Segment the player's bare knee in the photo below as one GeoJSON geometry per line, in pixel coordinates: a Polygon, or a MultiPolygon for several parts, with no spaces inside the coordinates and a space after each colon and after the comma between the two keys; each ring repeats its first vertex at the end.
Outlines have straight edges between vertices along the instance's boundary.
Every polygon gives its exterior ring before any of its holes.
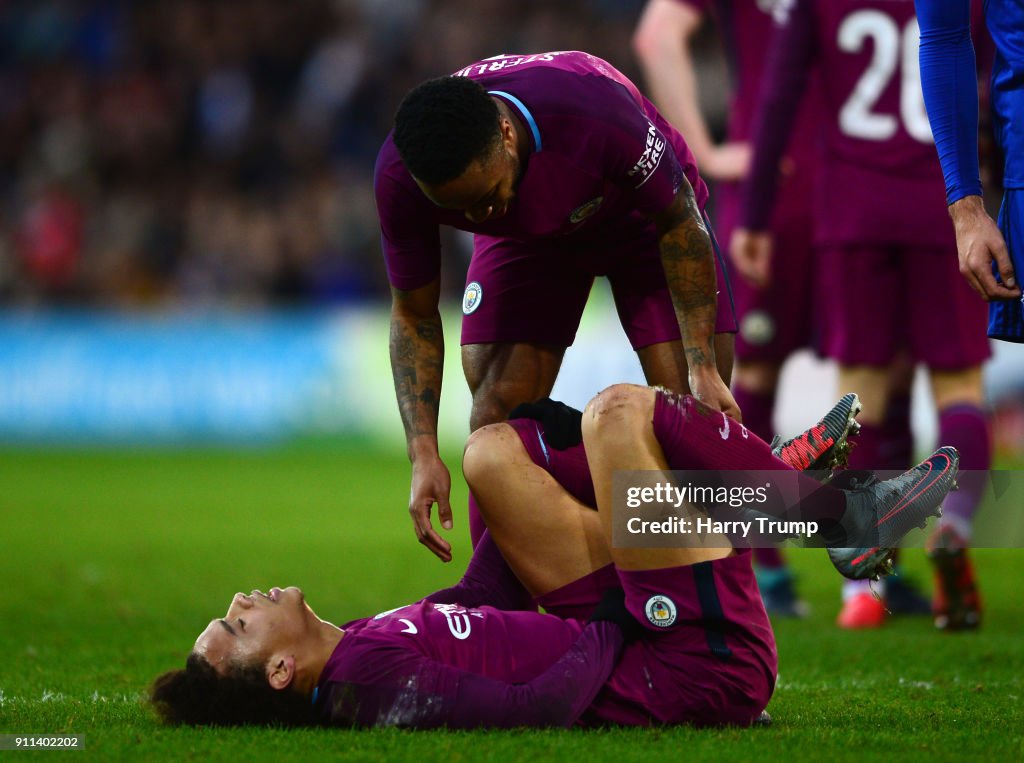
{"type": "Polygon", "coordinates": [[[485,425],[473,431],[467,440],[463,457],[463,473],[471,489],[491,479],[494,474],[508,464],[516,446],[522,447],[515,430],[505,422],[485,425]]]}
{"type": "Polygon", "coordinates": [[[650,388],[631,384],[615,384],[602,391],[589,402],[584,412],[582,424],[584,440],[609,434],[609,432],[625,432],[650,421],[654,391],[650,388]]]}
{"type": "Polygon", "coordinates": [[[973,366],[968,368],[949,371],[931,371],[930,378],[933,396],[937,408],[941,410],[957,405],[963,404],[981,406],[984,401],[984,392],[982,372],[980,366],[973,366]]]}

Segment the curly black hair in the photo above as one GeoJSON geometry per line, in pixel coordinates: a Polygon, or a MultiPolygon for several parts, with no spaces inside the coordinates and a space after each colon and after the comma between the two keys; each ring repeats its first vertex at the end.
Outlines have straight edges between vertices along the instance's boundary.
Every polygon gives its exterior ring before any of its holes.
{"type": "Polygon", "coordinates": [[[499,112],[496,104],[480,84],[466,77],[447,76],[424,82],[408,93],[398,108],[395,119],[394,142],[406,167],[415,178],[429,185],[440,185],[462,175],[473,160],[487,157],[499,138],[499,112]]]}
{"type": "Polygon", "coordinates": [[[265,725],[296,726],[313,726],[322,724],[321,714],[308,698],[290,689],[276,690],[268,684],[262,665],[233,666],[226,676],[220,674],[200,655],[192,652],[187,659],[185,668],[164,673],[155,680],[150,689],[149,698],[157,713],[164,722],[173,725],[216,726],[265,725]]]}

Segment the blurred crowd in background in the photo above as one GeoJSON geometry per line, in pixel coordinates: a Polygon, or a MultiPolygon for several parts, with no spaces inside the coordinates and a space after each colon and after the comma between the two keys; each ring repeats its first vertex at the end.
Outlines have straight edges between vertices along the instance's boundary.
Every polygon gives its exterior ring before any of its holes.
{"type": "MultiPolygon", "coordinates": [[[[388,296],[372,192],[372,165],[402,95],[419,82],[500,52],[584,49],[608,59],[635,79],[638,75],[629,40],[643,0],[516,1],[484,0],[24,0],[0,4],[0,298],[7,305],[57,304],[172,307],[208,304],[336,304],[388,296]]],[[[460,294],[465,262],[444,269],[448,293],[460,294]]],[[[453,237],[446,257],[466,258],[465,246],[453,237]]]]}

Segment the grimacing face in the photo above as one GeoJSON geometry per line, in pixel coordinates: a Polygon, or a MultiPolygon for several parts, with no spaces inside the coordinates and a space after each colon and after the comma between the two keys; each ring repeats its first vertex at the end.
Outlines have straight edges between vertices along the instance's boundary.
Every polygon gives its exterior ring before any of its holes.
{"type": "Polygon", "coordinates": [[[464,212],[466,218],[475,224],[498,218],[506,214],[515,196],[520,175],[521,163],[518,153],[514,129],[508,120],[503,118],[501,138],[487,156],[473,161],[459,177],[436,186],[427,185],[417,180],[419,186],[431,201],[442,208],[464,212]]]}
{"type": "Polygon", "coordinates": [[[194,652],[205,658],[218,672],[223,672],[232,663],[248,664],[258,660],[268,666],[268,674],[279,657],[286,661],[320,621],[306,603],[303,593],[298,587],[278,588],[270,588],[269,594],[254,589],[250,594],[236,593],[224,617],[212,620],[195,642],[194,652]]]}

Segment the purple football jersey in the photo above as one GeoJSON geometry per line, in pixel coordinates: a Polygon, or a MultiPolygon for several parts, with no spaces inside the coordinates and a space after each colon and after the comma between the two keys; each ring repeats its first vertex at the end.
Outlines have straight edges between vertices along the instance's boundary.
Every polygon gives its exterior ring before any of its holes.
{"type": "Polygon", "coordinates": [[[457,668],[493,678],[513,682],[524,682],[536,676],[559,658],[579,636],[582,629],[581,623],[535,612],[498,610],[490,606],[468,608],[458,604],[440,604],[426,600],[386,612],[345,627],[346,639],[361,633],[364,638],[397,641],[426,658],[457,668]],[[511,648],[497,649],[496,644],[511,648]]]}
{"type": "MultiPolygon", "coordinates": [[[[787,0],[676,0],[714,18],[725,52],[733,88],[730,95],[727,136],[730,141],[746,141],[750,139],[752,124],[757,105],[769,43],[776,30],[772,15],[785,4],[787,0]]],[[[816,89],[804,98],[788,151],[789,158],[802,164],[810,161],[813,155],[814,119],[818,116],[819,94],[816,89]]]]}
{"type": "Polygon", "coordinates": [[[952,234],[946,218],[944,188],[921,91],[918,62],[919,31],[912,0],[793,0],[783,13],[776,14],[783,25],[771,51],[755,145],[755,163],[745,194],[743,220],[749,227],[764,228],[765,205],[773,196],[775,157],[785,138],[777,133],[788,128],[786,113],[794,107],[811,69],[821,74],[826,114],[822,127],[825,144],[822,186],[816,205],[816,239],[820,244],[879,243],[941,245],[950,243],[952,234]]]}
{"type": "Polygon", "coordinates": [[[440,271],[439,225],[519,240],[544,239],[567,236],[598,241],[619,230],[649,225],[645,217],[668,209],[686,176],[693,188],[701,210],[709,195],[683,137],[666,122],[632,82],[605,61],[583,52],[565,51],[531,55],[503,55],[477,62],[455,73],[476,80],[517,115],[530,133],[532,149],[508,213],[475,225],[462,212],[441,209],[427,199],[404,166],[389,134],[379,154],[375,171],[375,189],[382,234],[382,245],[391,285],[404,290],[422,287],[436,278],[440,271]]]}
{"type": "Polygon", "coordinates": [[[325,666],[318,683],[318,698],[329,721],[340,725],[471,728],[476,726],[573,725],[605,685],[621,652],[623,637],[618,627],[607,622],[588,627],[581,623],[535,612],[506,612],[487,606],[474,608],[423,601],[344,625],[345,634],[325,666]]]}
{"type": "MultiPolygon", "coordinates": [[[[816,157],[820,154],[819,125],[823,116],[819,83],[815,79],[802,97],[779,170],[781,174],[776,190],[777,198],[770,220],[779,255],[771,260],[771,284],[767,289],[754,286],[741,277],[732,279],[736,310],[740,319],[735,351],[738,361],[781,363],[793,351],[811,342],[811,279],[814,273],[813,232],[813,201],[818,178],[816,157]]],[[[750,141],[770,43],[777,28],[772,17],[787,0],[675,0],[712,18],[729,66],[731,85],[727,132],[729,141],[750,141]]],[[[722,246],[728,247],[741,214],[741,181],[718,181],[714,186],[714,226],[722,246]]]]}

